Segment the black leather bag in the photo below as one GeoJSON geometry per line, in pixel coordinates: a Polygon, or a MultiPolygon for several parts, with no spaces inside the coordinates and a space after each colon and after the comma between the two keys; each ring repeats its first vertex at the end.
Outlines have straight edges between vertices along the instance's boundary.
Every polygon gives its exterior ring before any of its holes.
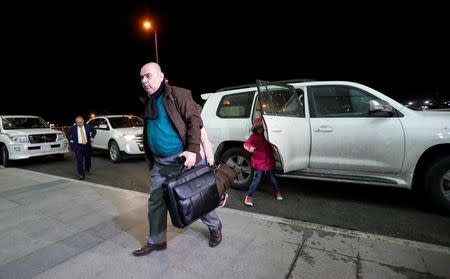
{"type": "Polygon", "coordinates": [[[179,176],[168,180],[162,185],[164,196],[172,223],[175,227],[184,228],[206,214],[218,207],[220,200],[215,178],[213,170],[208,166],[198,166],[181,173],[179,176]]]}

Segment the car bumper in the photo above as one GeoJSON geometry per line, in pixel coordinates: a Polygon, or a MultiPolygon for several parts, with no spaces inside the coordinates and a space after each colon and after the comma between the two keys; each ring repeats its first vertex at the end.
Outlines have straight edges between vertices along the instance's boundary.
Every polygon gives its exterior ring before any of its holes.
{"type": "Polygon", "coordinates": [[[144,148],[143,143],[137,142],[133,140],[128,140],[130,141],[125,141],[121,143],[120,148],[124,153],[132,155],[139,155],[144,154],[144,148]]]}
{"type": "Polygon", "coordinates": [[[50,155],[59,154],[63,154],[69,152],[68,146],[68,142],[67,140],[61,141],[49,143],[29,144],[15,143],[8,146],[9,159],[14,160],[25,159],[33,157],[50,155]]]}

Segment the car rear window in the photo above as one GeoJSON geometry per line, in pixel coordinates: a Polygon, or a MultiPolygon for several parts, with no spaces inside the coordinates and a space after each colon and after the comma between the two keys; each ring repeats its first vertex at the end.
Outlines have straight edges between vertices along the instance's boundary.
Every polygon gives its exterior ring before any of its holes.
{"type": "Polygon", "coordinates": [[[108,117],[109,121],[113,129],[120,128],[141,127],[143,127],[143,121],[141,118],[134,116],[128,116],[124,117],[108,117]]]}
{"type": "Polygon", "coordinates": [[[227,95],[223,96],[219,104],[217,111],[217,116],[223,118],[248,118],[251,112],[251,108],[255,92],[247,92],[227,95]]]}

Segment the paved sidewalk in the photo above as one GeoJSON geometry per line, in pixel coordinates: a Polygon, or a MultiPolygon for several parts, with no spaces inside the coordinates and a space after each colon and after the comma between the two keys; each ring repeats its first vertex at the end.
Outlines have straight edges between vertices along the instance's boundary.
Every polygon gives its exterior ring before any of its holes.
{"type": "Polygon", "coordinates": [[[0,168],[0,278],[206,278],[450,278],[450,248],[446,247],[386,237],[245,212],[225,208],[217,210],[223,222],[223,241],[217,248],[208,247],[208,230],[200,221],[182,230],[168,226],[168,249],[138,258],[131,256],[130,252],[143,244],[147,234],[147,198],[146,194],[13,168],[0,168]]]}

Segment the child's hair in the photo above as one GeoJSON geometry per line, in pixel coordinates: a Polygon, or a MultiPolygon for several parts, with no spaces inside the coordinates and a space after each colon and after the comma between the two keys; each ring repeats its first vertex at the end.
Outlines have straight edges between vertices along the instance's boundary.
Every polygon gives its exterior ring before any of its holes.
{"type": "Polygon", "coordinates": [[[258,128],[262,128],[264,131],[264,126],[262,120],[262,118],[258,117],[254,119],[252,129],[251,127],[251,132],[254,133],[256,132],[258,128]]]}

